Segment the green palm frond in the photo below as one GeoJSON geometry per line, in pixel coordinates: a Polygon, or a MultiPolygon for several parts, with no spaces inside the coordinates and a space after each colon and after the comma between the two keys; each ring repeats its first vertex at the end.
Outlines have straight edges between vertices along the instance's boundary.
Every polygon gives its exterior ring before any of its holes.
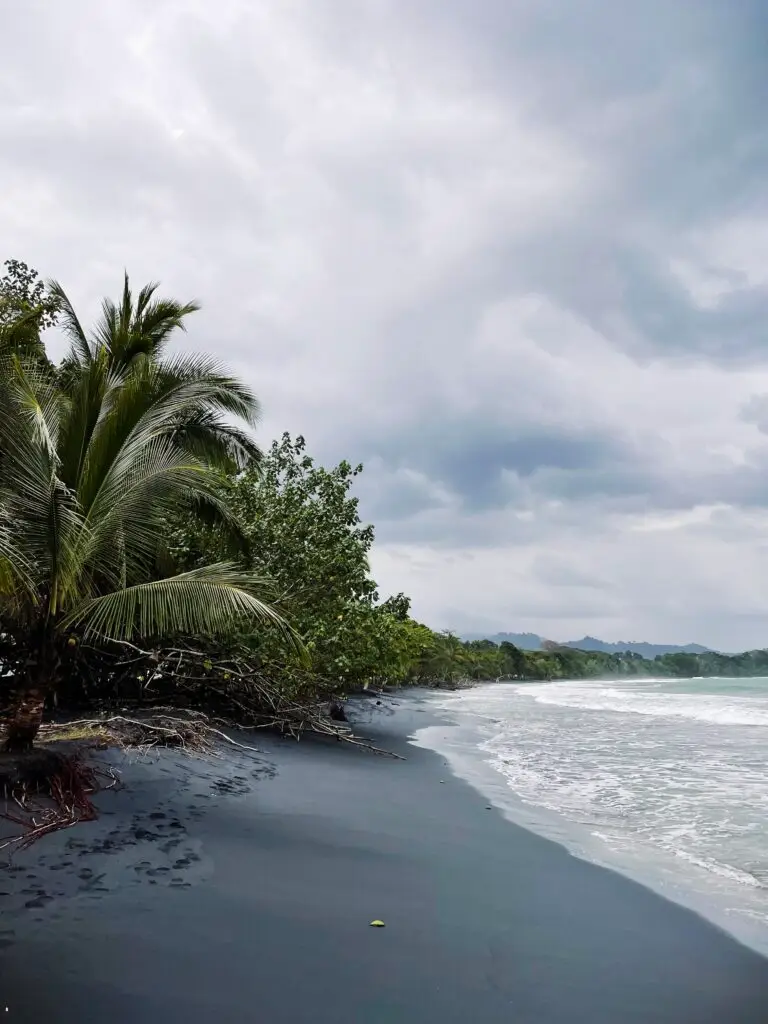
{"type": "Polygon", "coordinates": [[[35,366],[13,356],[0,363],[0,486],[5,490],[12,488],[16,496],[31,502],[31,508],[46,501],[57,466],[56,445],[59,427],[66,403],[50,380],[35,366]]]}
{"type": "Polygon", "coordinates": [[[218,476],[202,464],[192,461],[169,440],[155,439],[140,452],[130,453],[135,456],[116,460],[103,482],[103,486],[88,510],[87,519],[92,535],[90,558],[101,573],[111,573],[115,555],[114,534],[119,529],[124,537],[126,566],[120,569],[132,577],[145,573],[151,565],[164,522],[191,505],[195,497],[212,500],[218,476]]]}
{"type": "Polygon", "coordinates": [[[58,607],[63,595],[70,593],[80,576],[85,524],[75,496],[59,476],[58,444],[61,426],[68,413],[68,401],[56,388],[52,376],[38,367],[15,360],[4,368],[8,371],[0,381],[0,519],[6,539],[4,546],[7,564],[16,568],[17,577],[41,589],[37,600],[42,613],[47,614],[58,607]]]}
{"type": "Polygon", "coordinates": [[[91,360],[93,353],[85,332],[76,314],[72,303],[59,282],[52,280],[47,283],[48,292],[56,303],[58,312],[58,324],[70,340],[71,347],[70,358],[78,363],[86,364],[91,360]]]}
{"type": "Polygon", "coordinates": [[[197,302],[182,303],[171,299],[153,299],[159,284],[153,282],[143,287],[135,304],[127,272],[124,276],[123,292],[119,304],[107,298],[102,304],[101,316],[94,331],[94,342],[109,353],[111,366],[115,369],[125,369],[137,361],[144,359],[155,362],[159,359],[168,341],[177,330],[185,331],[185,319],[200,308],[197,302]]]}
{"type": "Polygon", "coordinates": [[[0,450],[9,450],[23,437],[27,437],[31,444],[40,446],[51,459],[56,459],[56,448],[61,421],[66,411],[66,402],[56,383],[54,376],[41,364],[12,355],[1,362],[0,369],[0,450]]]}
{"type": "Polygon", "coordinates": [[[178,385],[195,383],[206,388],[206,396],[203,403],[205,408],[226,413],[242,420],[251,426],[258,425],[261,413],[260,402],[250,387],[238,378],[228,374],[220,362],[210,357],[198,353],[164,360],[156,366],[161,388],[165,390],[171,389],[178,385]]]}
{"type": "Polygon", "coordinates": [[[160,358],[168,341],[176,330],[186,331],[185,318],[200,310],[200,305],[194,301],[182,303],[172,300],[143,301],[145,289],[143,289],[137,307],[135,325],[134,329],[137,336],[151,340],[151,353],[154,358],[160,358]]]}
{"type": "Polygon", "coordinates": [[[107,362],[102,353],[97,353],[91,361],[64,380],[60,375],[57,382],[68,398],[68,415],[61,429],[59,443],[59,453],[62,479],[73,489],[78,490],[91,443],[101,421],[108,414],[112,391],[115,386],[114,377],[110,374],[107,362]]]}
{"type": "Polygon", "coordinates": [[[53,631],[77,625],[104,636],[207,634],[257,622],[279,629],[301,655],[304,650],[298,637],[264,598],[272,593],[266,582],[224,563],[155,581],[168,525],[183,512],[226,532],[242,544],[242,530],[222,495],[222,471],[257,466],[262,454],[248,432],[231,421],[236,416],[252,426],[259,416],[259,404],[253,392],[211,359],[198,355],[162,359],[164,344],[198,306],[156,298],[157,284],[146,285],[134,298],[126,275],[120,303],[105,301],[94,333],[88,338],[60,284],[49,286],[72,347],[58,370],[20,350],[7,333],[0,335],[0,615],[53,631]]]}
{"type": "MultiPolygon", "coordinates": [[[[177,450],[184,451],[183,439],[178,430],[179,424],[197,412],[201,401],[205,399],[206,387],[202,382],[183,383],[163,394],[147,398],[145,387],[151,384],[151,377],[142,373],[115,390],[107,399],[109,408],[94,432],[83,470],[81,486],[81,498],[86,508],[90,508],[98,495],[111,487],[111,482],[139,459],[140,455],[155,441],[172,440],[177,450]]],[[[195,463],[199,461],[190,455],[190,462],[195,463]]]]}
{"type": "Polygon", "coordinates": [[[180,419],[179,425],[175,429],[174,435],[189,452],[212,465],[226,467],[229,463],[234,472],[257,466],[263,461],[263,452],[251,435],[225,420],[214,411],[207,409],[199,409],[180,419]]]}
{"type": "Polygon", "coordinates": [[[134,366],[128,374],[117,375],[104,396],[101,417],[94,427],[87,450],[82,459],[79,480],[80,497],[86,507],[90,506],[107,469],[121,453],[144,443],[149,435],[172,437],[192,455],[223,471],[255,464],[260,460],[259,448],[246,432],[224,420],[220,414],[234,415],[245,414],[253,421],[258,413],[258,402],[251,391],[223,373],[214,361],[196,357],[167,364],[134,366]]]}
{"type": "Polygon", "coordinates": [[[247,561],[250,559],[251,549],[243,524],[227,502],[221,498],[218,491],[214,490],[209,493],[199,492],[187,494],[189,513],[196,522],[218,532],[227,546],[228,556],[242,558],[247,561]]]}
{"type": "Polygon", "coordinates": [[[242,571],[228,563],[219,563],[162,580],[137,584],[116,592],[93,598],[74,610],[63,623],[63,628],[82,627],[85,631],[116,639],[129,639],[133,637],[159,637],[177,634],[212,634],[236,623],[247,624],[257,622],[277,627],[300,655],[304,655],[304,647],[299,637],[279,614],[258,595],[270,586],[265,580],[242,571]]]}
{"type": "Polygon", "coordinates": [[[34,585],[32,578],[32,567],[23,553],[14,542],[11,533],[6,524],[0,523],[0,594],[7,598],[16,596],[19,588],[24,592],[23,596],[28,597],[33,595],[34,585]]]}

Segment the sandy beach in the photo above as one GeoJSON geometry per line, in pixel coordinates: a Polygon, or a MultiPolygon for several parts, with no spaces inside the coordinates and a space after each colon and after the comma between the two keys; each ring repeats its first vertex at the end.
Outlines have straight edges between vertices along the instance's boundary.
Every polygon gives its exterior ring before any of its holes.
{"type": "Polygon", "coordinates": [[[575,859],[563,848],[510,823],[430,751],[407,744],[409,734],[436,719],[428,696],[415,694],[400,701],[392,713],[375,716],[365,730],[380,745],[407,756],[402,762],[335,744],[293,743],[259,735],[260,759],[224,751],[216,762],[198,762],[167,753],[153,759],[121,761],[123,789],[100,796],[101,820],[50,837],[21,853],[0,874],[0,1009],[9,1021],[64,1024],[87,1020],[117,1024],[275,1022],[482,1022],[717,1024],[764,1024],[768,1016],[768,962],[694,914],[603,868],[575,859]],[[372,919],[384,920],[386,928],[370,928],[372,919]]]}

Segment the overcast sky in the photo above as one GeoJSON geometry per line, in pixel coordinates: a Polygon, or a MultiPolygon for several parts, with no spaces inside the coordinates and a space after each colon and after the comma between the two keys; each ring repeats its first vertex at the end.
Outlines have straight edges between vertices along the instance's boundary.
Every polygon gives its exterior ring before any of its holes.
{"type": "Polygon", "coordinates": [[[167,293],[204,303],[184,343],[216,352],[253,384],[263,400],[263,442],[285,430],[304,433],[318,458],[363,461],[362,514],[378,526],[373,568],[383,590],[411,593],[416,615],[433,626],[467,630],[531,630],[562,641],[589,633],[609,640],[696,641],[727,649],[768,646],[768,13],[764,0],[146,0],[0,0],[0,259],[16,256],[61,281],[87,317],[103,293],[118,291],[124,266],[137,284],[159,277],[167,293]]]}

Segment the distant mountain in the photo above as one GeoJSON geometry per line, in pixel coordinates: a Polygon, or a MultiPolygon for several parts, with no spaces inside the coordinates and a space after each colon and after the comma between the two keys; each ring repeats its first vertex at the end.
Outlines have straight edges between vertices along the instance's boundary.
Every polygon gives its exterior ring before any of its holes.
{"type": "MultiPolygon", "coordinates": [[[[560,645],[586,651],[596,651],[608,653],[632,652],[650,660],[660,655],[671,653],[683,653],[700,654],[705,653],[710,649],[698,644],[676,645],[666,645],[632,641],[609,643],[586,635],[583,639],[563,642],[560,645]]],[[[540,650],[545,638],[533,633],[498,633],[493,635],[474,634],[465,636],[466,640],[487,639],[497,644],[508,642],[524,650],[540,650]]]]}
{"type": "Polygon", "coordinates": [[[635,641],[629,642],[620,641],[616,643],[608,643],[592,637],[585,637],[580,640],[567,642],[563,645],[584,651],[598,651],[606,653],[615,653],[630,652],[638,654],[645,658],[650,659],[663,654],[679,653],[700,654],[707,653],[710,649],[698,644],[674,645],[661,645],[635,641]]]}
{"type": "Polygon", "coordinates": [[[498,645],[504,642],[510,643],[523,650],[540,650],[543,638],[537,634],[531,633],[499,633],[494,635],[482,634],[468,634],[463,638],[466,640],[478,640],[487,639],[498,645]]]}

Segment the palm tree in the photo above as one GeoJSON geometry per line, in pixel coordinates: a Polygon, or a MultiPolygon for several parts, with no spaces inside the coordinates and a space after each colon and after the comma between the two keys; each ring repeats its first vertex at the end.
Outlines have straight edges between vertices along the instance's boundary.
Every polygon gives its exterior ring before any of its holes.
{"type": "MultiPolygon", "coordinates": [[[[166,354],[174,333],[186,331],[185,320],[200,308],[196,302],[181,303],[175,300],[154,298],[159,284],[153,282],[143,287],[135,302],[126,273],[120,302],[104,299],[99,319],[90,334],[86,334],[68,296],[58,282],[48,282],[48,293],[56,307],[58,323],[70,339],[71,348],[59,371],[59,383],[79,402],[83,411],[95,409],[92,392],[102,390],[109,375],[137,375],[143,384],[133,392],[139,413],[167,391],[185,383],[195,382],[205,398],[199,403],[191,402],[176,413],[176,431],[184,434],[184,442],[202,457],[223,469],[239,470],[258,465],[263,455],[251,436],[231,420],[233,416],[253,427],[261,414],[258,399],[242,381],[225,373],[215,361],[200,353],[169,359],[166,354]]],[[[89,432],[93,423],[83,423],[79,426],[89,432]]]]}
{"type": "MultiPolygon", "coordinates": [[[[292,630],[263,599],[266,582],[225,562],[166,578],[156,579],[157,556],[168,520],[188,509],[206,512],[225,524],[232,518],[219,496],[220,466],[252,457],[255,446],[248,436],[222,418],[234,412],[252,421],[258,406],[250,391],[205,357],[169,359],[161,351],[169,331],[144,332],[158,343],[143,349],[140,340],[120,347],[98,330],[90,342],[71,320],[72,349],[59,370],[27,359],[0,337],[0,634],[10,635],[28,655],[16,682],[7,722],[7,748],[17,750],[31,747],[41,722],[46,696],[56,684],[62,648],[74,631],[109,639],[152,638],[170,634],[210,634],[243,618],[275,623],[293,639],[292,630]]],[[[147,323],[151,294],[144,289],[129,323],[147,323]]],[[[120,324],[105,303],[104,322],[120,324]]]]}
{"type": "Polygon", "coordinates": [[[422,658],[422,672],[426,677],[447,682],[452,682],[466,674],[466,654],[459,637],[449,631],[445,631],[433,636],[431,648],[422,658]]]}

